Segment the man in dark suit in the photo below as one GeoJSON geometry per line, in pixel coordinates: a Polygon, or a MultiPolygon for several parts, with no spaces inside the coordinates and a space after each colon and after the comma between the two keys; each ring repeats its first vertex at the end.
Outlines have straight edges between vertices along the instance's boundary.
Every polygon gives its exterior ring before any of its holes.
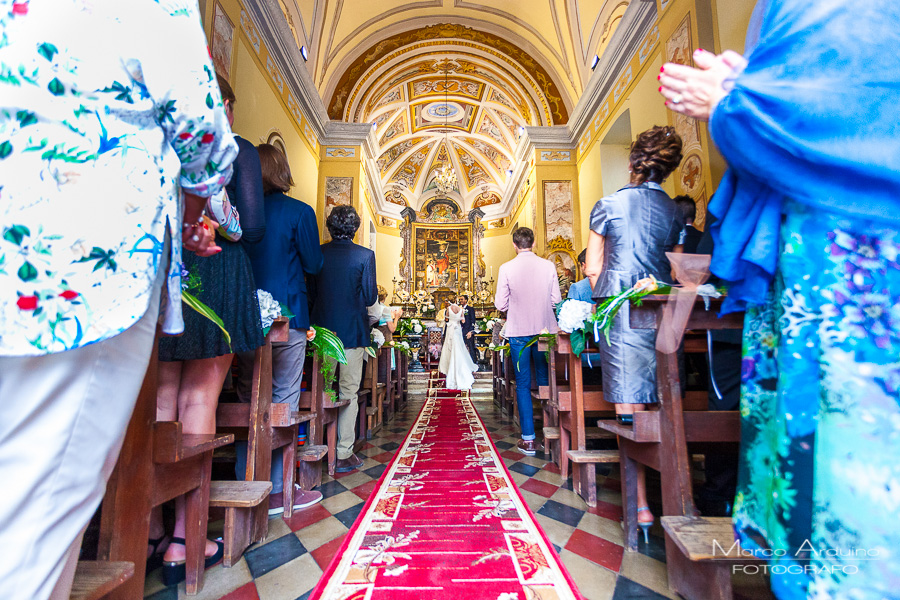
{"type": "Polygon", "coordinates": [[[458,304],[463,308],[464,314],[464,319],[462,325],[462,331],[466,346],[473,361],[477,363],[477,355],[475,345],[475,312],[473,308],[468,305],[469,297],[463,293],[458,299],[458,304]]]}
{"type": "Polygon", "coordinates": [[[333,241],[321,246],[324,262],[321,272],[310,281],[310,296],[312,307],[312,322],[335,332],[345,346],[348,364],[341,366],[339,385],[341,399],[350,399],[350,403],[339,410],[338,423],[336,471],[342,473],[358,469],[363,461],[352,453],[355,436],[355,426],[358,414],[357,394],[361,381],[366,347],[370,345],[370,332],[367,308],[377,301],[376,269],[375,254],[370,250],[351,241],[360,225],[360,217],[352,206],[336,206],[325,222],[333,241]]]}
{"type": "MultiPolygon", "coordinates": [[[[258,148],[263,184],[265,214],[268,226],[261,242],[246,247],[250,259],[257,288],[268,291],[276,301],[283,303],[294,315],[290,320],[288,341],[272,343],[272,403],[289,403],[292,411],[298,411],[303,369],[307,345],[307,334],[310,324],[305,276],[319,273],[323,264],[316,216],[312,207],[286,195],[293,185],[289,164],[285,156],[271,144],[261,144],[258,148]]],[[[281,449],[273,452],[271,476],[273,489],[269,497],[269,515],[284,512],[282,490],[283,470],[281,449]]],[[[237,355],[241,375],[235,384],[241,401],[250,402],[255,351],[237,355]]],[[[321,492],[298,489],[294,493],[294,508],[299,510],[322,500],[321,492]]],[[[246,467],[246,442],[237,442],[237,476],[242,480],[246,467]]]]}

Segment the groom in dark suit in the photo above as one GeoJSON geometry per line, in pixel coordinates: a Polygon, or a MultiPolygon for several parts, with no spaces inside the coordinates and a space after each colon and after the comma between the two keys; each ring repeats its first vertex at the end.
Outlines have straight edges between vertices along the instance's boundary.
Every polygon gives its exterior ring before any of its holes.
{"type": "Polygon", "coordinates": [[[475,312],[473,308],[468,305],[469,297],[466,295],[459,295],[458,302],[464,311],[464,320],[462,324],[462,331],[466,346],[473,361],[477,364],[477,355],[475,345],[475,312]]]}
{"type": "Polygon", "coordinates": [[[376,263],[374,253],[369,249],[354,243],[353,238],[360,225],[360,218],[353,206],[336,206],[326,220],[326,226],[334,241],[321,245],[324,263],[320,273],[310,280],[311,322],[334,331],[345,347],[347,365],[341,365],[339,383],[340,400],[349,399],[351,403],[339,409],[338,422],[336,472],[348,472],[359,468],[364,462],[353,453],[356,420],[358,415],[357,393],[361,383],[366,347],[370,345],[370,330],[367,308],[378,300],[376,280],[376,263]]]}

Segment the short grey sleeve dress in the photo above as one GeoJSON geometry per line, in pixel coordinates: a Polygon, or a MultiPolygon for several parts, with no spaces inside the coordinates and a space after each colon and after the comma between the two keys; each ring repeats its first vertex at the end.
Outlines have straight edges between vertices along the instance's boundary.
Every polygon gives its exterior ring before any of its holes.
{"type": "MultiPolygon", "coordinates": [[[[683,217],[674,202],[657,183],[648,182],[637,186],[624,188],[598,201],[592,211],[590,219],[591,230],[605,238],[603,270],[593,291],[594,301],[600,302],[629,288],[639,280],[651,274],[661,281],[671,281],[671,266],[664,253],[672,251],[684,226],[683,217]]],[[[609,346],[601,339],[600,348],[604,397],[608,402],[644,404],[657,402],[656,358],[655,353],[655,330],[632,330],[629,325],[629,305],[625,304],[618,313],[611,328],[609,346]]]]}

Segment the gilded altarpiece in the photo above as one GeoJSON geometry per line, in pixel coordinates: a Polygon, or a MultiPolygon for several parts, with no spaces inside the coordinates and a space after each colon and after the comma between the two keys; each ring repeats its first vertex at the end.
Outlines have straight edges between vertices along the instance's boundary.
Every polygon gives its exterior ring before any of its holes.
{"type": "Polygon", "coordinates": [[[413,256],[413,277],[414,289],[424,289],[431,293],[443,288],[460,291],[472,289],[473,224],[438,225],[414,223],[412,228],[413,256]]]}

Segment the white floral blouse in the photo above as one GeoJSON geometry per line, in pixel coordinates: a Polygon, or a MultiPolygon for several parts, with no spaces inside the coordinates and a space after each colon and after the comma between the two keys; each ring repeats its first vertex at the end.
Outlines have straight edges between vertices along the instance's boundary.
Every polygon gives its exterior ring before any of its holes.
{"type": "Polygon", "coordinates": [[[177,332],[180,328],[181,189],[208,198],[228,182],[237,150],[224,111],[194,0],[0,0],[0,357],[57,353],[107,339],[129,328],[146,312],[164,246],[167,223],[173,238],[169,278],[168,331],[177,332]]]}

